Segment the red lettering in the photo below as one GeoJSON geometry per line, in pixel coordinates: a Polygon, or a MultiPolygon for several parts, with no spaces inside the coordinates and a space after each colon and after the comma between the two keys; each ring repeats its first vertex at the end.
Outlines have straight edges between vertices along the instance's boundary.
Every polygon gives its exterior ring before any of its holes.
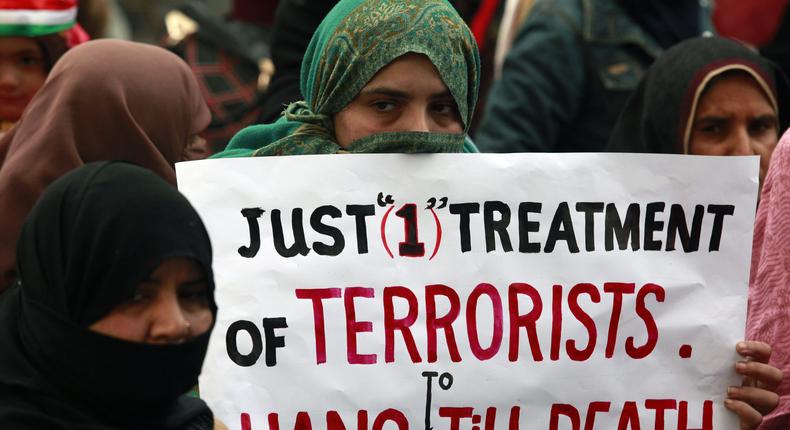
{"type": "Polygon", "coordinates": [[[571,314],[584,326],[588,333],[588,342],[586,347],[581,350],[577,349],[577,344],[576,340],[570,339],[566,342],[566,348],[570,359],[574,361],[583,361],[589,359],[593,353],[597,340],[597,329],[594,321],[581,307],[578,303],[578,298],[582,293],[589,295],[593,303],[600,303],[601,297],[595,285],[588,283],[581,283],[574,286],[571,290],[568,298],[571,314]]]}
{"type": "Polygon", "coordinates": [[[358,430],[367,430],[368,428],[368,412],[365,410],[359,410],[358,413],[357,419],[358,425],[358,430]]]}
{"type": "Polygon", "coordinates": [[[279,430],[279,421],[278,414],[276,413],[269,413],[267,417],[268,422],[269,426],[269,430],[279,430]]]}
{"type": "Polygon", "coordinates": [[[520,407],[516,406],[511,408],[508,430],[519,430],[520,426],[519,424],[520,418],[520,407]]]}
{"type": "Polygon", "coordinates": [[[382,430],[384,425],[388,421],[392,421],[398,426],[398,430],[409,430],[409,424],[407,419],[405,415],[401,412],[397,410],[393,409],[386,409],[379,414],[374,421],[372,430],[382,430]]]}
{"type": "Polygon", "coordinates": [[[618,430],[625,430],[629,428],[633,430],[641,430],[640,423],[637,407],[636,403],[632,401],[627,401],[624,405],[618,424],[618,430]]]}
{"type": "Polygon", "coordinates": [[[338,288],[327,288],[323,289],[295,289],[296,298],[303,299],[308,299],[312,301],[314,317],[314,326],[316,346],[316,363],[321,364],[326,362],[326,346],[325,333],[324,316],[322,300],[332,298],[337,298],[341,297],[341,290],[338,288]]]}
{"type": "Polygon", "coordinates": [[[450,418],[450,430],[460,430],[460,423],[461,419],[466,418],[471,418],[473,415],[473,408],[469,407],[439,407],[439,416],[445,418],[450,418]]]}
{"type": "Polygon", "coordinates": [[[346,430],[346,427],[342,420],[342,419],[338,412],[334,410],[328,411],[326,416],[327,430],[346,430]]]}
{"type": "Polygon", "coordinates": [[[400,331],[403,337],[409,355],[413,363],[420,363],[421,359],[413,336],[409,327],[413,325],[417,319],[418,313],[418,300],[412,291],[407,288],[400,286],[394,286],[384,288],[384,320],[385,342],[385,362],[389,363],[394,361],[394,339],[396,330],[400,331]],[[401,319],[396,319],[394,315],[394,305],[393,300],[395,297],[404,298],[408,304],[408,311],[406,316],[401,319]]]}
{"type": "MultiPolygon", "coordinates": [[[[326,418],[327,426],[327,430],[346,430],[346,427],[339,413],[335,410],[331,410],[327,412],[326,418]]],[[[366,410],[359,410],[357,416],[357,430],[367,430],[368,426],[368,415],[366,410]]]]}
{"type": "Polygon", "coordinates": [[[677,407],[677,401],[670,399],[648,399],[645,403],[646,408],[655,410],[655,419],[654,430],[664,430],[665,424],[665,410],[675,410],[677,407]]]}
{"type": "Polygon", "coordinates": [[[594,430],[595,422],[595,415],[600,412],[604,413],[610,411],[610,402],[596,401],[589,404],[585,421],[585,425],[584,430],[594,430]]]}
{"type": "Polygon", "coordinates": [[[562,415],[570,419],[572,430],[580,430],[580,418],[578,410],[570,404],[554,404],[551,409],[550,418],[550,423],[549,430],[557,430],[559,427],[559,417],[562,415]]]}
{"type": "Polygon", "coordinates": [[[496,355],[500,349],[503,337],[503,326],[502,328],[503,317],[502,300],[497,290],[493,285],[486,283],[480,283],[472,292],[469,297],[466,310],[467,326],[470,347],[476,358],[482,361],[488,360],[496,355]],[[477,307],[479,299],[483,295],[487,295],[491,301],[493,309],[493,332],[491,344],[488,348],[484,348],[480,345],[477,324],[477,307]]]}
{"type": "Polygon", "coordinates": [[[605,354],[606,358],[612,358],[614,353],[617,337],[618,329],[622,307],[623,297],[624,294],[633,294],[635,287],[635,283],[625,283],[609,282],[604,284],[604,292],[613,294],[613,298],[612,311],[609,325],[608,336],[605,354]]]}
{"type": "Polygon", "coordinates": [[[563,297],[561,285],[553,285],[552,302],[552,326],[551,335],[550,358],[553,362],[559,360],[560,347],[561,343],[562,323],[562,301],[563,297]]]}
{"type": "Polygon", "coordinates": [[[312,427],[310,417],[308,413],[304,411],[302,411],[297,414],[296,421],[294,426],[294,430],[312,430],[312,427]]]}
{"type": "Polygon", "coordinates": [[[346,316],[347,348],[347,355],[349,364],[375,364],[377,360],[376,354],[359,354],[357,351],[357,334],[361,332],[372,332],[372,322],[366,321],[356,321],[354,302],[354,298],[358,297],[369,298],[374,298],[374,291],[372,288],[356,287],[350,287],[345,290],[344,301],[346,316]]]}
{"type": "Polygon", "coordinates": [[[437,284],[425,286],[426,304],[426,318],[428,350],[428,362],[432,363],[437,361],[437,331],[442,328],[445,333],[445,337],[450,357],[453,362],[461,362],[461,357],[457,345],[452,324],[457,318],[460,312],[460,300],[458,294],[452,289],[446,285],[437,284]],[[437,319],[436,310],[436,296],[441,295],[447,298],[450,304],[450,308],[446,315],[437,319]]]}
{"type": "Polygon", "coordinates": [[[640,359],[644,358],[653,351],[658,341],[659,335],[657,326],[651,312],[646,308],[645,299],[647,295],[653,293],[656,297],[656,301],[663,302],[665,298],[665,291],[661,286],[650,283],[643,286],[637,294],[635,313],[644,321],[647,332],[647,339],[644,345],[640,347],[635,347],[635,341],[634,337],[630,336],[626,339],[625,349],[628,355],[635,359],[640,359]]]}
{"type": "Polygon", "coordinates": [[[485,425],[484,430],[494,430],[496,419],[496,415],[497,409],[494,407],[490,407],[486,409],[485,421],[485,425]]]}
{"type": "Polygon", "coordinates": [[[250,415],[247,413],[241,413],[240,418],[241,430],[251,430],[251,424],[250,415]]]}
{"type": "Polygon", "coordinates": [[[703,405],[702,429],[687,429],[688,421],[688,402],[684,401],[681,401],[679,406],[677,430],[713,430],[712,422],[713,422],[713,401],[705,401],[703,405]]]}
{"type": "Polygon", "coordinates": [[[528,284],[524,283],[514,283],[509,286],[508,296],[510,320],[510,332],[509,361],[514,362],[518,360],[519,350],[519,327],[525,327],[527,331],[528,339],[534,361],[542,361],[543,357],[541,352],[537,334],[536,323],[542,312],[542,301],[539,293],[535,288],[528,284]],[[525,316],[519,313],[518,295],[528,295],[531,299],[534,307],[525,316]]]}

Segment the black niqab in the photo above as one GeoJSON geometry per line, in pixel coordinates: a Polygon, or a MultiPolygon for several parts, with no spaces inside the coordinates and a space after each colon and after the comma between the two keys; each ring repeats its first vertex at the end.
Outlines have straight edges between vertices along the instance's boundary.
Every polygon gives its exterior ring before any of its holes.
{"type": "Polygon", "coordinates": [[[123,162],[90,163],[65,175],[48,187],[28,217],[22,231],[17,250],[20,283],[0,296],[0,427],[20,429],[47,428],[80,428],[103,429],[132,428],[160,429],[175,428],[212,428],[214,418],[201,400],[182,395],[196,384],[206,350],[210,331],[181,344],[153,345],[124,341],[89,331],[88,327],[134,295],[137,285],[168,257],[186,257],[194,259],[204,271],[209,282],[211,310],[216,318],[210,242],[201,220],[189,203],[176,189],[149,170],[123,162]]]}

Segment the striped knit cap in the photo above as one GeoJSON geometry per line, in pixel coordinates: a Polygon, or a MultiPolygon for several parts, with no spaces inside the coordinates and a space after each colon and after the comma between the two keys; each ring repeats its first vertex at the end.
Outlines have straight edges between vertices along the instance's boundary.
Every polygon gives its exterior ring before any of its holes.
{"type": "Polygon", "coordinates": [[[77,0],[0,0],[0,36],[17,36],[34,37],[46,35],[70,29],[75,25],[77,13],[77,0]]]}

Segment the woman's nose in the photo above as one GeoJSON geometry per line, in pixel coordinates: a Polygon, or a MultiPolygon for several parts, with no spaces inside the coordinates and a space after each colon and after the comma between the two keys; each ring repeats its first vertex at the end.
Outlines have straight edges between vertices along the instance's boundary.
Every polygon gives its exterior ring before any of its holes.
{"type": "Polygon", "coordinates": [[[399,127],[400,131],[421,132],[431,132],[431,120],[426,109],[421,108],[417,106],[411,106],[403,116],[401,126],[399,127]]]}
{"type": "Polygon", "coordinates": [[[148,315],[150,319],[148,338],[148,343],[161,344],[176,343],[184,341],[189,337],[189,322],[185,317],[176,294],[172,293],[162,293],[151,303],[148,315]]]}
{"type": "Polygon", "coordinates": [[[746,127],[739,127],[733,131],[728,138],[728,146],[730,149],[729,155],[754,155],[756,154],[751,137],[746,127]]]}

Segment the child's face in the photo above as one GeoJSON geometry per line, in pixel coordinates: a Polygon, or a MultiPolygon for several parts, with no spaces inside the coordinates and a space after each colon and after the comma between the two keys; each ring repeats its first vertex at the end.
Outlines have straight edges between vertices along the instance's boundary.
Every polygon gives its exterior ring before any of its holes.
{"type": "Polygon", "coordinates": [[[45,57],[41,47],[33,38],[23,37],[0,37],[0,121],[9,121],[14,122],[18,120],[27,105],[46,80],[46,72],[45,57]]]}

